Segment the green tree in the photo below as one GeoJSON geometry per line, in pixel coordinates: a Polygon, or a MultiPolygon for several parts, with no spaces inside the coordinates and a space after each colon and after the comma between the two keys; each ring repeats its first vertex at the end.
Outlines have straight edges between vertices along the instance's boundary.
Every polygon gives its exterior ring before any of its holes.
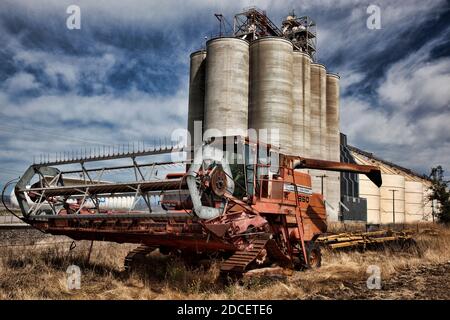
{"type": "Polygon", "coordinates": [[[449,182],[444,180],[444,171],[441,166],[437,166],[431,170],[430,178],[432,183],[431,189],[431,193],[429,196],[430,201],[436,200],[440,204],[435,212],[435,216],[437,217],[439,221],[446,224],[450,223],[450,194],[448,186],[449,182]]]}

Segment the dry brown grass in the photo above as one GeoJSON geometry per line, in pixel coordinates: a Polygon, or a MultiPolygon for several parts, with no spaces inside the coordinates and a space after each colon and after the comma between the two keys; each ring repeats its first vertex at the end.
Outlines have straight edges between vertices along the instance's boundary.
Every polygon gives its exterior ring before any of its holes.
{"type": "Polygon", "coordinates": [[[69,251],[69,244],[40,245],[32,247],[0,247],[0,299],[291,299],[314,298],[346,298],[352,292],[351,297],[364,298],[363,291],[354,292],[356,287],[364,284],[367,277],[366,270],[369,265],[378,265],[382,271],[382,278],[388,278],[403,270],[409,270],[421,265],[430,265],[444,263],[450,260],[450,229],[438,227],[439,236],[423,234],[417,237],[418,250],[400,251],[387,248],[375,251],[323,252],[323,264],[320,269],[294,273],[291,277],[283,280],[256,279],[246,283],[233,283],[226,286],[218,281],[218,265],[214,261],[210,268],[201,267],[195,268],[188,267],[176,257],[161,256],[156,252],[149,255],[139,271],[128,275],[123,269],[123,260],[127,253],[136,246],[96,242],[89,263],[85,262],[90,242],[81,241],[74,250],[69,251]],[[68,290],[66,284],[66,268],[72,264],[80,266],[82,273],[82,285],[80,290],[68,290]]]}

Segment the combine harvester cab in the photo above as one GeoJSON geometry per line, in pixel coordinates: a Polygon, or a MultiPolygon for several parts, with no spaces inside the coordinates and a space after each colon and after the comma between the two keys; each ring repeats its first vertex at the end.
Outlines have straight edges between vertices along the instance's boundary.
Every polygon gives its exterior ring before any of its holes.
{"type": "Polygon", "coordinates": [[[93,240],[141,244],[139,248],[132,251],[126,259],[126,267],[136,255],[143,255],[157,248],[162,253],[180,254],[191,258],[207,256],[212,253],[223,258],[220,271],[225,274],[241,274],[251,269],[277,264],[288,269],[320,266],[320,251],[315,241],[327,228],[324,202],[321,195],[312,193],[310,176],[298,170],[304,168],[365,173],[377,186],[381,186],[381,175],[378,168],[374,167],[302,158],[283,154],[269,145],[255,143],[241,136],[211,139],[195,152],[194,161],[185,172],[186,162],[167,161],[172,153],[188,151],[183,148],[169,148],[107,154],[35,164],[29,167],[15,187],[15,195],[26,222],[47,233],[68,236],[75,240],[93,240]],[[149,157],[165,157],[163,162],[142,161],[149,157]],[[154,173],[158,170],[166,170],[167,174],[161,179],[154,173]],[[106,179],[107,174],[114,180],[106,179]],[[132,175],[125,176],[124,171],[132,175]]]}

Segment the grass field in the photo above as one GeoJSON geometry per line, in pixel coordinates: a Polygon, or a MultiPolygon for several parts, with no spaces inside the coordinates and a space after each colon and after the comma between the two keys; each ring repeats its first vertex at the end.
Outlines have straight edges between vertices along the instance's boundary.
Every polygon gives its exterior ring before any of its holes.
{"type": "Polygon", "coordinates": [[[69,250],[70,243],[53,243],[69,240],[63,238],[46,237],[37,241],[35,246],[10,246],[0,245],[0,299],[379,299],[392,298],[447,299],[450,292],[448,277],[450,273],[450,230],[439,226],[437,235],[423,234],[417,236],[417,249],[402,251],[387,248],[375,251],[323,252],[323,263],[321,269],[295,272],[289,277],[279,279],[263,278],[225,285],[217,280],[218,272],[218,263],[213,261],[210,267],[188,268],[176,257],[160,255],[157,251],[148,255],[139,272],[129,274],[123,270],[123,261],[128,251],[137,246],[100,242],[95,242],[89,263],[86,261],[90,242],[80,241],[75,249],[69,250]],[[66,268],[72,264],[78,265],[82,270],[81,290],[67,290],[66,268]],[[367,270],[368,265],[377,265],[381,270],[382,290],[370,290],[366,288],[367,270]]]}

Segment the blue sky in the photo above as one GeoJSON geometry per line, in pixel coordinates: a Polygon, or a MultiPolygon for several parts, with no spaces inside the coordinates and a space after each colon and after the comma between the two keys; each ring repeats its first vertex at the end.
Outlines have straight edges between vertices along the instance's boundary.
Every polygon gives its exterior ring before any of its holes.
{"type": "Polygon", "coordinates": [[[37,155],[81,148],[139,141],[151,141],[156,137],[169,137],[173,129],[185,127],[187,110],[189,53],[203,46],[206,37],[218,32],[218,25],[213,13],[223,13],[231,23],[233,15],[246,7],[255,5],[266,11],[277,25],[294,8],[297,15],[310,15],[318,25],[318,61],[327,65],[328,70],[341,75],[341,131],[347,134],[351,144],[398,164],[422,172],[428,172],[430,167],[440,163],[450,171],[450,19],[449,2],[440,0],[368,1],[341,0],[295,1],[82,1],[69,0],[14,1],[4,0],[0,4],[0,162],[0,184],[21,174],[37,155]],[[81,7],[81,30],[67,30],[66,25],[66,9],[71,3],[81,7]],[[381,7],[381,30],[369,30],[366,26],[367,8],[371,3],[381,7]]]}

